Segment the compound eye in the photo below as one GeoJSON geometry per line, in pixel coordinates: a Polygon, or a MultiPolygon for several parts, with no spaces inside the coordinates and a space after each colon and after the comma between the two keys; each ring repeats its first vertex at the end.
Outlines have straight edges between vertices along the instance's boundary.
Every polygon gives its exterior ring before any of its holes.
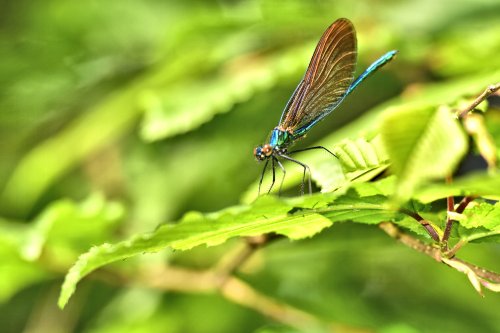
{"type": "Polygon", "coordinates": [[[271,146],[272,145],[267,144],[262,148],[262,152],[265,156],[269,156],[271,155],[273,150],[271,146]]]}
{"type": "Polygon", "coordinates": [[[264,160],[265,158],[265,154],[264,156],[263,150],[261,146],[259,146],[254,149],[254,154],[255,158],[259,160],[264,160]]]}

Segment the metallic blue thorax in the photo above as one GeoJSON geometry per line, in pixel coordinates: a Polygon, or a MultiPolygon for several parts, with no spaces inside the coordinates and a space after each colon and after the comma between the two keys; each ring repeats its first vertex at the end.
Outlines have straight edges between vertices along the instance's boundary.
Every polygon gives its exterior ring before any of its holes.
{"type": "Polygon", "coordinates": [[[269,143],[273,148],[276,147],[284,148],[290,145],[294,139],[292,135],[288,132],[275,128],[271,133],[270,140],[269,138],[269,143]]]}

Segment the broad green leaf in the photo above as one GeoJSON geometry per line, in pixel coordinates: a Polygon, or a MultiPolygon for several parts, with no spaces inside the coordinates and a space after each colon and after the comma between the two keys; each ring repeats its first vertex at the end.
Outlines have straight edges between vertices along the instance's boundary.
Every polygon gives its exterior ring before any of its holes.
{"type": "Polygon", "coordinates": [[[45,209],[30,227],[28,236],[22,246],[21,251],[23,258],[29,261],[37,260],[40,256],[44,247],[47,245],[53,248],[51,252],[57,252],[57,257],[60,259],[66,256],[71,260],[75,254],[88,249],[93,244],[97,242],[103,242],[111,237],[111,233],[115,228],[117,223],[123,218],[124,212],[124,207],[115,202],[107,202],[102,194],[95,193],[82,202],[78,204],[70,200],[61,200],[55,202],[45,209]]]}
{"type": "Polygon", "coordinates": [[[15,222],[0,220],[0,302],[5,301],[20,290],[32,284],[48,278],[52,276],[42,265],[36,265],[26,260],[21,253],[21,249],[29,236],[30,226],[28,225],[15,222]]]}
{"type": "Polygon", "coordinates": [[[21,289],[29,285],[54,275],[39,261],[42,254],[53,266],[67,267],[81,252],[85,251],[97,242],[99,243],[111,238],[117,222],[123,215],[123,207],[117,203],[106,201],[102,195],[94,194],[81,203],[77,204],[69,200],[56,201],[48,207],[30,224],[15,222],[0,221],[0,283],[0,301],[10,297],[21,289]]]}
{"type": "Polygon", "coordinates": [[[395,183],[398,179],[394,176],[389,176],[376,181],[355,184],[355,189],[358,194],[362,197],[366,196],[381,195],[388,197],[392,195],[394,190],[395,183]]]}
{"type": "MultiPolygon", "coordinates": [[[[333,148],[333,152],[338,158],[343,170],[345,178],[343,186],[348,186],[353,182],[361,182],[368,181],[388,167],[389,163],[387,156],[385,152],[379,136],[369,141],[363,138],[359,138],[355,140],[344,140],[333,148]]],[[[329,192],[339,188],[339,181],[332,182],[330,177],[331,171],[327,168],[320,168],[321,162],[318,168],[313,175],[315,180],[321,187],[323,192],[329,192]]]]}
{"type": "Polygon", "coordinates": [[[361,137],[355,140],[344,140],[334,147],[333,150],[340,162],[347,176],[355,172],[357,177],[359,173],[374,167],[378,167],[382,164],[387,164],[388,160],[387,155],[383,149],[383,147],[380,143],[380,139],[379,137],[369,142],[361,137]]]}
{"type": "Polygon", "coordinates": [[[500,229],[493,230],[489,230],[483,227],[477,228],[468,228],[458,224],[457,229],[458,238],[463,242],[473,242],[477,243],[485,242],[500,243],[500,229]]]}
{"type": "Polygon", "coordinates": [[[387,152],[390,158],[392,171],[399,177],[395,196],[402,201],[408,199],[418,185],[428,180],[444,177],[451,174],[467,150],[467,139],[457,120],[453,118],[451,112],[445,107],[436,109],[428,107],[416,109],[393,110],[385,114],[381,125],[382,138],[387,152]]]}
{"type": "Polygon", "coordinates": [[[481,227],[493,231],[500,231],[500,203],[491,204],[486,202],[481,202],[483,203],[469,205],[462,214],[462,218],[459,219],[460,224],[464,227],[469,228],[477,228],[481,227]]]}
{"type": "Polygon", "coordinates": [[[498,173],[489,174],[485,173],[477,173],[454,179],[451,184],[447,184],[443,181],[436,183],[431,183],[423,185],[417,190],[414,196],[416,199],[424,203],[428,203],[436,200],[450,196],[464,196],[468,195],[479,196],[484,196],[496,200],[500,199],[500,174],[498,173]]]}
{"type": "Polygon", "coordinates": [[[313,212],[297,216],[290,216],[287,212],[291,210],[293,206],[272,197],[262,197],[252,207],[248,206],[231,207],[220,212],[205,215],[195,212],[187,213],[180,223],[173,225],[169,224],[161,226],[155,232],[136,236],[129,240],[114,245],[106,244],[92,248],[89,252],[81,256],[69,272],[65,281],[59,302],[60,306],[64,306],[75,288],[76,283],[84,276],[101,266],[147,252],[156,252],[169,247],[179,250],[186,250],[196,246],[204,244],[210,246],[221,244],[229,238],[237,236],[251,236],[274,232],[296,239],[310,236],[324,228],[330,226],[332,222],[326,218],[313,212]]]}
{"type": "Polygon", "coordinates": [[[292,239],[298,239],[310,237],[333,223],[348,220],[360,223],[374,224],[383,221],[393,221],[403,219],[402,214],[396,212],[386,206],[386,197],[380,194],[375,194],[368,196],[361,196],[352,188],[346,194],[339,197],[334,194],[319,194],[312,196],[306,196],[285,200],[267,196],[261,197],[252,205],[231,207],[216,213],[203,214],[196,212],[187,213],[178,224],[163,225],[154,232],[135,236],[128,240],[115,244],[105,244],[94,247],[88,252],[82,255],[68,273],[62,288],[59,304],[62,308],[75,290],[77,282],[92,271],[107,264],[145,253],[156,252],[168,247],[179,250],[187,250],[200,245],[213,246],[218,245],[233,237],[253,236],[268,233],[276,233],[292,239]]]}
{"type": "Polygon", "coordinates": [[[381,195],[377,195],[362,197],[362,199],[358,196],[348,192],[345,196],[342,196],[331,204],[328,209],[322,209],[322,214],[329,217],[333,222],[350,221],[367,224],[377,224],[383,221],[393,221],[397,215],[398,219],[403,216],[385,206],[387,201],[387,198],[381,195]]]}

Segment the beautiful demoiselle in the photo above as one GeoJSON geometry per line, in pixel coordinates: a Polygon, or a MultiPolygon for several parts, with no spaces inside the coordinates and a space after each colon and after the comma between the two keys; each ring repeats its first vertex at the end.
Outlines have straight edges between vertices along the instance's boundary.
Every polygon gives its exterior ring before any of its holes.
{"type": "Polygon", "coordinates": [[[281,116],[278,126],[271,131],[268,143],[254,148],[254,155],[258,161],[265,161],[259,184],[259,194],[265,172],[270,160],[272,167],[272,183],[268,192],[270,192],[275,182],[275,173],[277,164],[283,173],[282,184],[286,173],[280,159],[288,160],[302,166],[303,170],[301,193],[303,194],[307,170],[309,173],[309,192],[312,192],[310,170],[307,165],[289,156],[296,152],[314,149],[322,149],[335,156],[331,151],[324,147],[318,146],[292,151],[287,151],[298,139],[303,138],[310,129],[329,114],[365,79],[392,59],[398,51],[389,51],[369,66],[359,77],[354,80],[354,76],[357,54],[357,45],[356,34],[353,24],[347,19],[343,18],[335,21],[324,33],[317,45],[305,74],[286,106],[281,116]]]}

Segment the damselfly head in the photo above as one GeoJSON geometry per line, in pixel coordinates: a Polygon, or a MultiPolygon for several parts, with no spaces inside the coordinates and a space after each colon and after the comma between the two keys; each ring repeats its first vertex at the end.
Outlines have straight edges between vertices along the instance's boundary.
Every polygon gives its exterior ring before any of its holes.
{"type": "Polygon", "coordinates": [[[270,156],[272,155],[273,149],[271,145],[269,144],[264,144],[266,145],[256,147],[254,150],[254,155],[257,160],[262,161],[266,159],[270,156]]]}

